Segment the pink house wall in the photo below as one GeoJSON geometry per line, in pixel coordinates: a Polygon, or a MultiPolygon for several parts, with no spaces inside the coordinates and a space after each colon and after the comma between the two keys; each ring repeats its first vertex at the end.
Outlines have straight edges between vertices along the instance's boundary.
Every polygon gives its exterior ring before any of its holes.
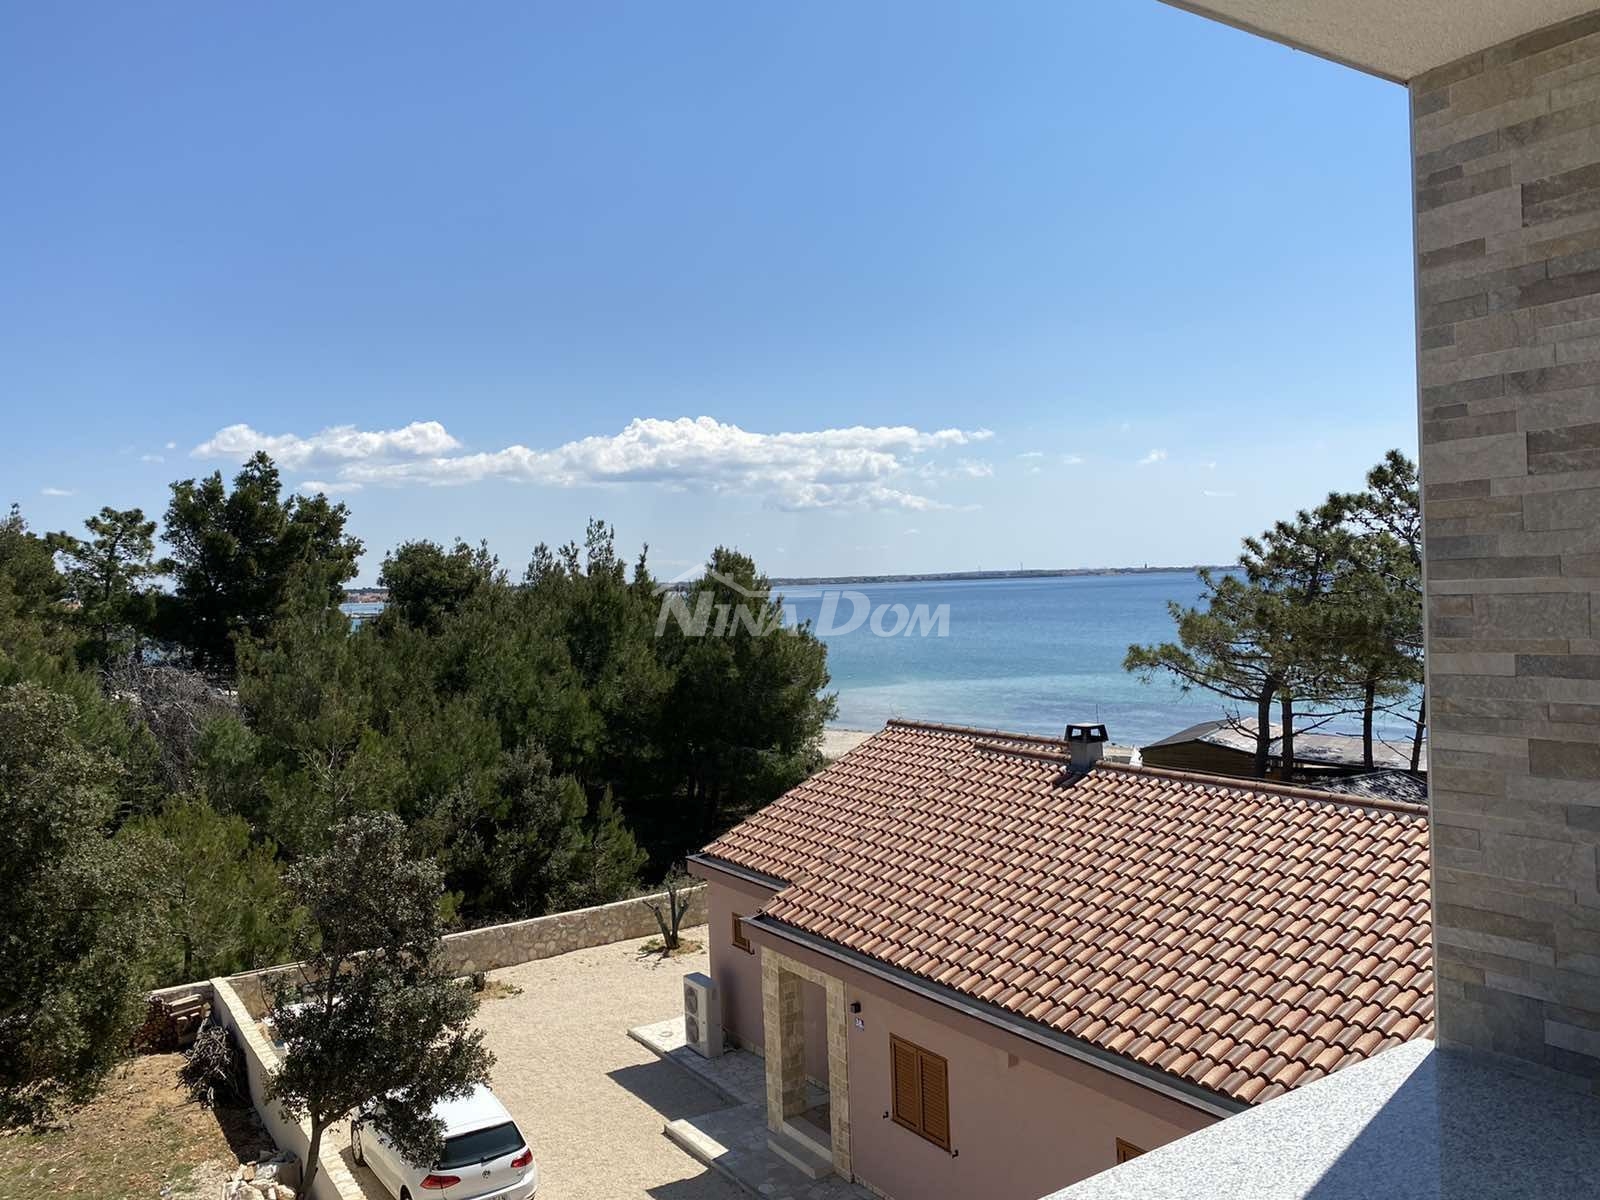
{"type": "MultiPolygon", "coordinates": [[[[760,958],[759,952],[747,953],[732,943],[732,916],[753,916],[773,893],[772,889],[696,865],[693,873],[707,880],[710,969],[722,999],[724,1031],[731,1033],[742,1047],[764,1055],[760,958]]],[[[827,1079],[827,1057],[825,996],[820,986],[803,984],[807,1074],[821,1083],[827,1079]]]]}
{"type": "Polygon", "coordinates": [[[845,980],[847,1003],[858,1002],[862,1011],[849,1015],[848,1054],[851,1148],[855,1176],[895,1200],[1031,1200],[1115,1165],[1118,1137],[1147,1151],[1213,1123],[1219,1118],[958,1012],[818,954],[769,938],[767,945],[845,980]],[[883,1116],[891,1107],[889,1037],[894,1033],[948,1060],[951,1154],[883,1116]]]}
{"type": "Polygon", "coordinates": [[[712,977],[722,998],[724,1030],[735,1037],[740,1045],[760,1053],[764,1050],[762,1015],[761,973],[759,953],[746,953],[732,943],[732,917],[754,915],[774,891],[716,872],[697,869],[696,873],[707,879],[709,950],[712,977]]]}

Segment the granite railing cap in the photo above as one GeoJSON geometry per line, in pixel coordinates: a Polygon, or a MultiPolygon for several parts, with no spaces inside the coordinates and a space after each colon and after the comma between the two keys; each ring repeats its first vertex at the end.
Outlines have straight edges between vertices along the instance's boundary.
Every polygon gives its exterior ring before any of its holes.
{"type": "Polygon", "coordinates": [[[1053,1194],[1045,1200],[1236,1200],[1243,1195],[1258,1200],[1460,1200],[1484,1197],[1549,1200],[1595,1196],[1600,1158],[1600,1101],[1558,1081],[1511,1070],[1499,1059],[1418,1039],[1181,1139],[1053,1194]]]}

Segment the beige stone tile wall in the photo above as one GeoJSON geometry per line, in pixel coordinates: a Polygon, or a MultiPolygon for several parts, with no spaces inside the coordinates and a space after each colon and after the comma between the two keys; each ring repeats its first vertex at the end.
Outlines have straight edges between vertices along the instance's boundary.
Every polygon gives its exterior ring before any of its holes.
{"type": "Polygon", "coordinates": [[[1435,914],[1440,1036],[1554,1069],[1581,1087],[1600,1091],[1600,747],[1600,16],[1599,12],[1488,50],[1424,76],[1412,83],[1422,459],[1427,589],[1435,914]]]}
{"type": "Polygon", "coordinates": [[[835,1172],[847,1180],[853,1178],[851,1139],[845,991],[842,980],[766,947],[760,949],[761,959],[768,1126],[778,1132],[786,1118],[799,1114],[805,1107],[805,1027],[801,981],[819,984],[826,998],[826,1028],[830,1121],[830,1142],[835,1172]]]}

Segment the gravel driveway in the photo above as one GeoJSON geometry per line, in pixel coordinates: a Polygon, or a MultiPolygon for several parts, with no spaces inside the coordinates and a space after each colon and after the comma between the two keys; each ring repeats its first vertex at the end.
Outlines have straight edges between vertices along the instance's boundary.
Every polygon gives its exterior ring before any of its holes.
{"type": "MultiPolygon", "coordinates": [[[[727,1101],[672,1063],[665,1062],[628,1037],[628,1028],[674,1015],[681,1007],[681,978],[686,972],[709,970],[704,950],[669,961],[641,954],[642,940],[591,948],[492,972],[490,978],[522,989],[521,994],[484,1001],[478,1019],[497,1058],[491,1084],[528,1136],[542,1169],[540,1200],[600,1200],[644,1196],[662,1200],[736,1200],[744,1195],[732,1183],[697,1163],[662,1134],[665,1121],[726,1107],[727,1101]]],[[[706,929],[685,930],[685,937],[704,943],[706,929]]]]}

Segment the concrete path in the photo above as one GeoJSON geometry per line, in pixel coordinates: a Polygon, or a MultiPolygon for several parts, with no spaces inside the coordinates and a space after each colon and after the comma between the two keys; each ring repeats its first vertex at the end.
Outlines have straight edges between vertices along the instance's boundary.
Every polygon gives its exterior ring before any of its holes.
{"type": "MultiPolygon", "coordinates": [[[[752,1195],[769,1200],[872,1200],[865,1190],[833,1175],[815,1181],[768,1150],[763,1059],[744,1051],[732,1051],[707,1060],[686,1046],[682,1016],[631,1029],[628,1035],[660,1056],[663,1062],[716,1090],[731,1102],[727,1107],[666,1122],[665,1135],[700,1161],[717,1170],[752,1195]]],[[[808,1083],[813,1102],[825,1102],[827,1093],[808,1083]]]]}

